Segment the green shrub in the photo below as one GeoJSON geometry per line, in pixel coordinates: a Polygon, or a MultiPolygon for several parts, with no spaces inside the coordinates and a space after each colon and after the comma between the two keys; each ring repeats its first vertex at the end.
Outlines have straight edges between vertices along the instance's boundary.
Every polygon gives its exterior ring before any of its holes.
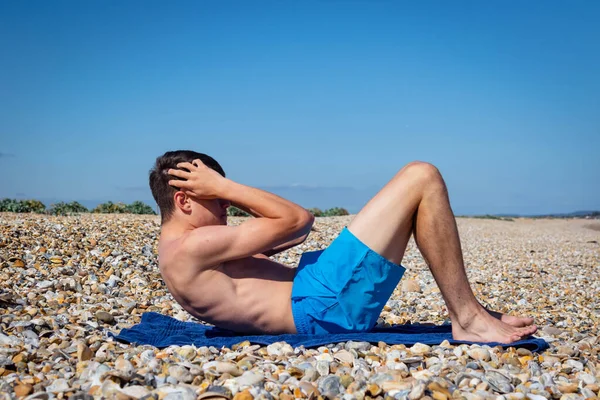
{"type": "Polygon", "coordinates": [[[0,200],[0,212],[10,212],[10,210],[12,203],[14,200],[7,198],[3,198],[5,199],[0,200]]]}
{"type": "Polygon", "coordinates": [[[494,215],[490,215],[489,214],[485,215],[473,216],[473,218],[482,219],[488,219],[505,221],[510,222],[514,222],[514,219],[506,217],[502,217],[494,215]]]}
{"type": "Polygon", "coordinates": [[[22,200],[21,203],[24,210],[24,211],[21,212],[24,212],[45,213],[46,207],[41,201],[30,199],[28,200],[22,200]]]}
{"type": "Polygon", "coordinates": [[[329,217],[330,216],[342,216],[349,215],[349,213],[346,209],[338,207],[334,207],[327,210],[323,212],[323,216],[329,217]]]}
{"type": "Polygon", "coordinates": [[[333,207],[335,208],[331,208],[324,211],[319,208],[312,208],[306,210],[308,211],[316,217],[342,216],[349,215],[349,213],[346,209],[339,207],[333,207]]]}
{"type": "Polygon", "coordinates": [[[0,212],[30,213],[31,212],[39,213],[43,213],[46,209],[45,205],[41,202],[37,200],[19,200],[7,198],[0,200],[0,212]]]}
{"type": "Polygon", "coordinates": [[[314,215],[313,216],[317,217],[321,217],[325,215],[324,214],[322,210],[318,208],[311,208],[307,210],[314,215]]]}
{"type": "Polygon", "coordinates": [[[0,205],[0,211],[7,212],[17,212],[17,208],[19,204],[16,200],[11,199],[7,198],[5,198],[1,200],[0,205]]]}
{"type": "Polygon", "coordinates": [[[140,201],[134,201],[134,202],[126,206],[127,212],[134,214],[143,214],[156,215],[156,214],[152,208],[152,207],[140,201]]]}
{"type": "Polygon", "coordinates": [[[64,216],[90,212],[87,208],[76,201],[74,201],[69,203],[61,202],[56,203],[51,205],[50,209],[48,209],[47,213],[53,215],[62,215],[64,216]]]}
{"type": "Polygon", "coordinates": [[[21,202],[15,199],[13,199],[5,198],[0,201],[0,211],[7,212],[22,212],[22,207],[21,202]]]}
{"type": "Polygon", "coordinates": [[[127,205],[121,202],[115,203],[111,202],[113,201],[109,201],[101,204],[92,210],[93,213],[128,213],[127,205]]]}
{"type": "MultiPolygon", "coordinates": [[[[71,215],[81,213],[90,212],[87,208],[75,201],[70,203],[60,202],[53,204],[47,211],[44,204],[37,200],[20,200],[5,198],[0,201],[0,212],[6,212],[25,213],[30,212],[41,213],[45,213],[53,215],[71,215]]],[[[96,213],[114,213],[121,214],[126,213],[156,215],[152,207],[140,201],[135,201],[128,205],[121,202],[115,203],[108,201],[97,206],[91,212],[96,213]]],[[[342,216],[350,214],[345,208],[335,207],[324,211],[318,208],[306,209],[316,217],[342,216]]],[[[226,212],[230,216],[249,217],[251,215],[241,209],[231,205],[226,212]]],[[[487,218],[511,220],[507,218],[501,218],[493,216],[481,216],[478,218],[487,218]]]]}
{"type": "Polygon", "coordinates": [[[248,217],[251,215],[244,211],[234,206],[230,206],[227,210],[227,215],[230,216],[248,217]]]}

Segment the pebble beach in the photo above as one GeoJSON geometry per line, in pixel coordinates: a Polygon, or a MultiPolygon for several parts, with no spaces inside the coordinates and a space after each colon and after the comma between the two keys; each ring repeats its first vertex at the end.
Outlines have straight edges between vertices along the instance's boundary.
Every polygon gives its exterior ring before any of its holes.
{"type": "MultiPolygon", "coordinates": [[[[550,348],[539,354],[523,349],[470,345],[395,345],[361,342],[334,343],[316,348],[293,347],[283,342],[262,347],[245,341],[229,348],[174,346],[163,349],[118,343],[107,335],[139,323],[142,313],[154,311],[185,321],[195,320],[173,300],[160,276],[157,263],[157,246],[161,220],[156,216],[82,214],[70,217],[0,213],[0,399],[219,399],[316,399],[320,398],[367,399],[577,399],[598,398],[600,387],[600,220],[568,219],[518,219],[511,221],[459,218],[458,222],[467,272],[473,290],[482,304],[499,312],[533,317],[540,330],[535,334],[550,343],[550,348]]],[[[409,323],[440,324],[450,322],[438,287],[412,239],[403,262],[407,272],[382,312],[378,324],[382,326],[409,323]]],[[[327,247],[354,216],[317,218],[312,232],[303,244],[272,257],[285,265],[296,266],[302,253],[327,247]]],[[[244,219],[230,217],[229,224],[240,224],[244,219]]]]}

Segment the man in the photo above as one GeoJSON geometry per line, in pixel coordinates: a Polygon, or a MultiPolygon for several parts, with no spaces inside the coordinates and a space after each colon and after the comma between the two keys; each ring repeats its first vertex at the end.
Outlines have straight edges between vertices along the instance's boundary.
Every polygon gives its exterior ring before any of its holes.
{"type": "Polygon", "coordinates": [[[476,299],[467,280],[457,228],[449,202],[445,184],[438,170],[426,162],[413,162],[405,166],[368,203],[325,251],[309,254],[301,259],[299,268],[291,268],[271,260],[269,256],[301,243],[309,233],[315,218],[302,207],[271,193],[228,180],[220,165],[207,155],[190,151],[171,151],[158,158],[150,176],[150,185],[161,212],[162,226],[159,244],[159,260],[160,270],[169,290],[179,304],[193,316],[220,327],[246,333],[293,333],[314,334],[369,330],[374,326],[382,308],[403,275],[404,268],[400,266],[409,238],[413,235],[441,291],[451,317],[453,337],[458,340],[511,343],[537,331],[532,319],[504,315],[486,310],[476,299]],[[237,226],[227,226],[227,209],[231,204],[255,216],[237,226]]]}

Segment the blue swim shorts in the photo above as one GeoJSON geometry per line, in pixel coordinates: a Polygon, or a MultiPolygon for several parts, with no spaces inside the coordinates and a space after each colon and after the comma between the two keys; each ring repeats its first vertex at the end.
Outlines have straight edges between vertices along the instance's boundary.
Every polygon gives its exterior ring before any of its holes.
{"type": "Polygon", "coordinates": [[[298,334],[319,334],[369,331],[375,326],[381,311],[404,274],[405,268],[388,260],[365,245],[345,227],[327,249],[303,254],[298,266],[292,289],[292,312],[298,334]]]}

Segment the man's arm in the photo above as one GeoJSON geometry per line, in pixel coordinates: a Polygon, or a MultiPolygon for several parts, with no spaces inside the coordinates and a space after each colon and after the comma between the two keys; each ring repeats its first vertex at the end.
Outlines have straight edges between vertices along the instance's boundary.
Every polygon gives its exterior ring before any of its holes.
{"type": "Polygon", "coordinates": [[[199,261],[198,267],[213,266],[228,261],[247,257],[267,251],[308,233],[314,220],[312,214],[300,206],[272,193],[238,183],[223,177],[217,172],[207,167],[198,159],[191,163],[178,163],[177,168],[168,170],[169,174],[182,180],[170,180],[169,184],[177,188],[186,196],[208,199],[221,198],[254,210],[265,217],[249,219],[236,227],[213,225],[196,228],[184,239],[185,245],[199,261]]]}
{"type": "Polygon", "coordinates": [[[273,249],[262,252],[264,255],[269,257],[279,253],[296,246],[304,242],[308,235],[308,233],[296,239],[294,239],[280,245],[274,247],[273,249]]]}
{"type": "MultiPolygon", "coordinates": [[[[310,229],[308,232],[302,235],[287,242],[281,244],[261,253],[269,257],[284,251],[288,249],[296,246],[304,242],[310,233],[310,229]]],[[[232,202],[231,205],[247,213],[256,218],[262,218],[263,216],[255,210],[250,209],[240,204],[232,202]]],[[[311,223],[311,228],[314,221],[314,216],[311,223]]]]}

